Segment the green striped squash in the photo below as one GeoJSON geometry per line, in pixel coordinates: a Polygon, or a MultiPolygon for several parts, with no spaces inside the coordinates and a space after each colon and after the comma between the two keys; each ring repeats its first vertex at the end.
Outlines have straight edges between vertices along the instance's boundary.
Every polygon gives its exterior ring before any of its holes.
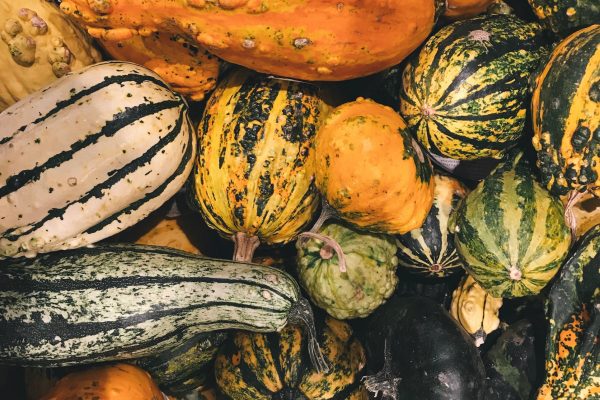
{"type": "Polygon", "coordinates": [[[465,267],[472,277],[492,296],[508,298],[537,294],[553,277],[567,254],[570,243],[570,231],[564,222],[562,202],[550,195],[535,179],[533,169],[522,153],[511,151],[510,157],[502,163],[466,197],[452,215],[450,226],[454,233],[456,247],[465,267]]]}
{"type": "Polygon", "coordinates": [[[531,104],[534,135],[533,144],[538,153],[538,165],[541,169],[542,183],[555,194],[565,194],[571,190],[582,191],[588,190],[600,197],[600,23],[576,32],[561,42],[554,50],[549,61],[537,77],[531,104]]]}
{"type": "Polygon", "coordinates": [[[459,203],[467,194],[468,190],[457,180],[448,176],[436,173],[434,177],[435,184],[433,205],[422,226],[403,235],[396,235],[397,252],[399,265],[407,272],[425,277],[445,277],[462,270],[463,266],[454,245],[454,234],[448,230],[448,223],[451,212],[456,208],[459,203]]]}
{"type": "Polygon", "coordinates": [[[296,237],[310,221],[319,203],[319,196],[313,181],[313,140],[320,122],[327,110],[326,103],[320,98],[317,86],[288,80],[274,79],[245,70],[237,70],[222,80],[208,102],[199,127],[199,152],[194,172],[193,201],[201,211],[206,222],[223,236],[229,238],[237,234],[258,238],[262,243],[271,244],[288,242],[296,237]]]}
{"type": "Polygon", "coordinates": [[[0,363],[33,366],[51,367],[154,356],[177,347],[202,333],[234,328],[263,332],[277,331],[284,327],[299,304],[307,304],[300,296],[298,284],[286,273],[275,268],[251,264],[211,259],[163,247],[113,244],[44,254],[32,259],[22,258],[6,260],[0,269],[0,363]]]}
{"type": "Polygon", "coordinates": [[[577,30],[591,25],[600,22],[600,2],[597,0],[528,0],[534,12],[544,26],[560,36],[564,37],[577,30]]]}
{"type": "Polygon", "coordinates": [[[403,72],[400,111],[422,145],[437,159],[471,160],[489,157],[501,158],[504,152],[518,141],[523,131],[527,107],[528,79],[547,50],[543,47],[542,30],[537,23],[525,23],[512,15],[487,15],[452,24],[442,29],[429,39],[419,53],[413,55],[403,72]]]}
{"type": "Polygon", "coordinates": [[[196,146],[185,100],[171,90],[156,74],[136,64],[107,61],[67,75],[1,112],[0,152],[0,256],[20,256],[85,246],[117,233],[145,218],[175,194],[183,185],[192,168],[196,146]]]}

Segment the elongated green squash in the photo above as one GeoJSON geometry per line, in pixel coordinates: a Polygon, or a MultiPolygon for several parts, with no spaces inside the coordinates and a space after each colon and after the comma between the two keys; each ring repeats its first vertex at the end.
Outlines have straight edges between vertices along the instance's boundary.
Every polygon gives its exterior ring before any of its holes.
{"type": "Polygon", "coordinates": [[[300,296],[297,283],[287,274],[277,269],[258,265],[210,259],[162,247],[115,244],[39,255],[36,259],[23,258],[5,261],[0,269],[0,363],[36,366],[58,366],[151,356],[175,347],[203,332],[233,328],[263,332],[277,331],[287,323],[299,304],[307,304],[300,296]]]}

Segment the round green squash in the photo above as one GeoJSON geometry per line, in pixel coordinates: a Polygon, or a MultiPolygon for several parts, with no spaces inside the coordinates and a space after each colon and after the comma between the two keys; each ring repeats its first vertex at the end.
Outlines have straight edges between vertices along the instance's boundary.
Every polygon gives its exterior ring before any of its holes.
{"type": "Polygon", "coordinates": [[[564,37],[577,30],[591,25],[600,22],[600,2],[597,0],[528,0],[534,12],[544,26],[560,36],[564,37]]]}
{"type": "Polygon", "coordinates": [[[561,42],[554,50],[548,62],[536,79],[531,105],[534,135],[533,144],[538,154],[538,160],[543,184],[554,193],[561,195],[573,190],[581,192],[587,190],[600,197],[600,23],[578,31],[561,42]]]}
{"type": "Polygon", "coordinates": [[[360,231],[337,222],[330,222],[320,229],[319,234],[324,235],[338,243],[342,250],[345,261],[345,267],[340,265],[338,256],[329,244],[316,238],[297,241],[296,246],[298,250],[297,261],[299,280],[308,293],[312,301],[332,316],[339,319],[366,317],[392,295],[397,283],[397,278],[395,272],[398,262],[394,240],[391,236],[360,231]]]}
{"type": "Polygon", "coordinates": [[[553,197],[535,180],[534,172],[523,153],[512,151],[507,160],[502,163],[466,197],[451,217],[450,228],[454,231],[456,247],[468,272],[488,293],[495,297],[511,298],[537,294],[552,279],[567,254],[571,240],[570,233],[563,216],[563,206],[559,199],[553,197]]]}
{"type": "Polygon", "coordinates": [[[444,164],[445,159],[458,160],[472,160],[484,158],[501,158],[506,150],[516,144],[523,132],[527,108],[528,82],[530,75],[537,67],[542,56],[547,54],[541,28],[538,23],[526,23],[511,15],[486,15],[446,26],[429,39],[419,53],[413,55],[403,72],[401,93],[400,112],[416,135],[418,140],[429,152],[438,163],[444,164]]]}

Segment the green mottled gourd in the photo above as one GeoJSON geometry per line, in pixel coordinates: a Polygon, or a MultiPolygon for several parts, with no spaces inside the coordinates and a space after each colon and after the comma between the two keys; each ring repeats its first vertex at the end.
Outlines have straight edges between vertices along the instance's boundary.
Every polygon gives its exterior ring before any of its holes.
{"type": "Polygon", "coordinates": [[[297,241],[297,265],[300,284],[305,288],[313,302],[335,318],[344,319],[366,317],[386,300],[394,291],[397,281],[395,270],[398,262],[393,236],[363,232],[339,222],[329,222],[318,231],[318,235],[324,235],[338,243],[342,250],[346,265],[341,265],[339,257],[329,244],[317,238],[302,239],[297,241]]]}
{"type": "Polygon", "coordinates": [[[563,217],[563,207],[559,199],[555,198],[536,181],[532,167],[522,152],[512,151],[507,160],[502,163],[465,198],[451,217],[450,229],[454,231],[456,247],[467,271],[488,293],[495,297],[518,297],[536,294],[553,278],[567,254],[571,240],[569,230],[563,217]]]}
{"type": "Polygon", "coordinates": [[[550,29],[559,36],[564,37],[575,31],[600,22],[600,3],[596,0],[528,0],[534,12],[544,26],[550,29]]]}

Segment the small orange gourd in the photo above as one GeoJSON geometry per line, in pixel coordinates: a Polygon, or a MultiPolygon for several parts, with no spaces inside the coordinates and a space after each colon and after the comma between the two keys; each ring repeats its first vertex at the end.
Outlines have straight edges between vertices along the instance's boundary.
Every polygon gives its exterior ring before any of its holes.
{"type": "Polygon", "coordinates": [[[465,19],[473,17],[482,13],[486,11],[490,5],[492,5],[496,0],[447,0],[447,6],[446,10],[443,15],[451,19],[465,19]]]}

